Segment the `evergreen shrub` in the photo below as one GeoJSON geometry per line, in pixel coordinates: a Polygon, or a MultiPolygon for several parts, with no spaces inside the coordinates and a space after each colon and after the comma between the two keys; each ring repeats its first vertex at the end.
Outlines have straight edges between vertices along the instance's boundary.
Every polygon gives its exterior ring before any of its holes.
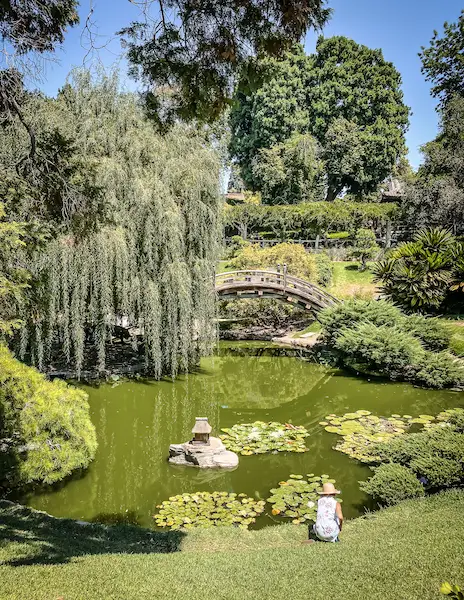
{"type": "Polygon", "coordinates": [[[462,463],[449,459],[436,456],[425,456],[411,461],[410,466],[411,470],[420,478],[425,477],[426,481],[425,486],[431,489],[438,489],[450,487],[457,485],[463,482],[464,473],[462,463]]]}
{"type": "Polygon", "coordinates": [[[94,457],[97,445],[95,429],[90,419],[86,393],[71,386],[60,380],[48,381],[35,368],[29,367],[16,360],[5,346],[0,346],[0,485],[11,487],[35,482],[50,484],[61,480],[77,469],[86,468],[94,457]]]}
{"type": "Polygon", "coordinates": [[[331,344],[341,334],[343,329],[349,327],[354,327],[359,323],[363,323],[368,322],[374,325],[386,325],[391,327],[397,325],[401,320],[401,312],[391,304],[385,301],[349,300],[326,309],[319,314],[319,319],[323,328],[323,335],[325,342],[331,344]]]}
{"type": "Polygon", "coordinates": [[[414,366],[414,373],[412,377],[413,381],[418,384],[439,389],[464,385],[464,369],[461,362],[449,353],[444,351],[439,353],[429,352],[425,352],[418,362],[414,366]]]}
{"type": "Polygon", "coordinates": [[[322,253],[315,254],[316,265],[317,269],[317,284],[324,286],[328,286],[332,283],[333,270],[333,266],[331,258],[324,252],[322,253]]]}
{"type": "Polygon", "coordinates": [[[372,496],[378,502],[383,505],[392,505],[404,500],[424,496],[424,489],[414,473],[408,468],[396,463],[386,463],[374,469],[374,475],[368,480],[359,484],[362,490],[372,496]]]}
{"type": "Polygon", "coordinates": [[[451,332],[448,327],[435,318],[429,318],[418,315],[412,315],[404,318],[404,329],[421,340],[424,348],[435,352],[448,349],[451,338],[451,332]]]}
{"type": "Polygon", "coordinates": [[[344,328],[335,341],[334,347],[343,353],[346,363],[363,371],[378,373],[396,379],[409,372],[411,366],[420,360],[424,352],[419,340],[397,327],[389,325],[377,326],[368,322],[359,324],[353,328],[344,328]]]}

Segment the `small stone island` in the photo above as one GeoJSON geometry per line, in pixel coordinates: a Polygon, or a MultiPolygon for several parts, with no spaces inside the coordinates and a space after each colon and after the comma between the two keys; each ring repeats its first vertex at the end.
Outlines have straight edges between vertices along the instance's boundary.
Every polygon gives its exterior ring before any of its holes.
{"type": "Polygon", "coordinates": [[[197,417],[194,428],[191,430],[194,435],[193,439],[188,442],[181,444],[171,444],[170,448],[168,461],[173,464],[203,468],[220,468],[231,469],[237,467],[239,460],[237,454],[226,449],[222,441],[218,438],[210,436],[212,430],[207,417],[197,417]]]}

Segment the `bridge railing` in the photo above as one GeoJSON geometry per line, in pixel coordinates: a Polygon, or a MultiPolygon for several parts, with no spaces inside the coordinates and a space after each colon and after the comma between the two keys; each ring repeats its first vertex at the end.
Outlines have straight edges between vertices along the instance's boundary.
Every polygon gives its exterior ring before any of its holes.
{"type": "Polygon", "coordinates": [[[268,284],[282,293],[282,294],[296,292],[300,295],[307,296],[315,300],[322,305],[327,305],[339,302],[335,297],[311,282],[292,276],[285,272],[281,272],[266,270],[243,270],[241,271],[226,272],[216,275],[216,289],[219,291],[224,288],[237,287],[248,287],[254,284],[264,288],[268,284]]]}

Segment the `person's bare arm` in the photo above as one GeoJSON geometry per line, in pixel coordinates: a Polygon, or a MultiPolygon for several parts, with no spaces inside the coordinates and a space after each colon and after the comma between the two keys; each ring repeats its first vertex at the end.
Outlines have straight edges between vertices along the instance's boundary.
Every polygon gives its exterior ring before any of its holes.
{"type": "Polygon", "coordinates": [[[337,502],[336,507],[336,514],[338,518],[339,522],[339,528],[341,532],[342,528],[342,527],[344,519],[341,507],[341,503],[337,502]]]}

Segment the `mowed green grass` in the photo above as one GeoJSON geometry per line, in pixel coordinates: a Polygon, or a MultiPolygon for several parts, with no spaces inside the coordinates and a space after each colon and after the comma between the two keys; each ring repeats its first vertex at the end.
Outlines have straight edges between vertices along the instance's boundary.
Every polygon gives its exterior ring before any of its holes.
{"type": "Polygon", "coordinates": [[[358,263],[348,261],[332,262],[333,270],[333,276],[331,285],[329,288],[330,293],[341,299],[353,297],[358,297],[364,299],[369,299],[373,298],[376,292],[376,287],[373,281],[373,276],[370,270],[358,271],[358,263]]]}
{"type": "Polygon", "coordinates": [[[440,598],[439,586],[445,580],[464,585],[464,491],[452,491],[424,499],[405,502],[398,506],[346,523],[340,544],[300,544],[307,537],[304,526],[284,525],[253,532],[230,528],[189,532],[185,535],[174,533],[161,534],[131,527],[83,526],[72,521],[58,520],[28,510],[3,506],[0,513],[0,599],[5,600],[130,600],[134,599],[201,600],[332,600],[423,600],[440,598]]]}
{"type": "Polygon", "coordinates": [[[440,319],[445,323],[450,330],[451,334],[450,347],[454,354],[460,357],[464,358],[464,321],[455,321],[445,318],[440,319]]]}

